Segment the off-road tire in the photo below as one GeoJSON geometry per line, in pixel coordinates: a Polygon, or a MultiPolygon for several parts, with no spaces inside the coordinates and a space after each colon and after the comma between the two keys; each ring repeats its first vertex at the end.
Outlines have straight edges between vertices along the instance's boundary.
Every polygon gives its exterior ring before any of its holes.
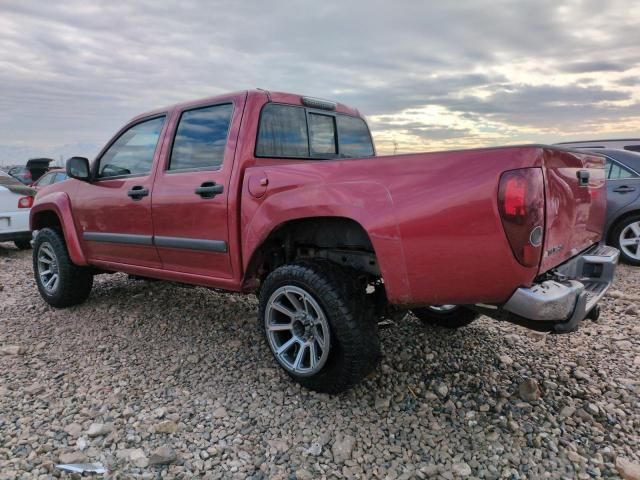
{"type": "Polygon", "coordinates": [[[464,307],[458,307],[448,312],[438,312],[426,307],[424,308],[417,308],[412,310],[412,313],[425,324],[436,326],[449,329],[457,329],[468,325],[478,318],[480,315],[472,310],[464,307]]]}
{"type": "Polygon", "coordinates": [[[21,240],[16,240],[15,239],[14,244],[18,249],[23,250],[27,250],[31,249],[31,244],[30,240],[26,239],[19,239],[21,240]]]}
{"type": "Polygon", "coordinates": [[[310,376],[300,376],[284,368],[285,372],[304,387],[320,392],[333,394],[347,390],[360,382],[377,366],[380,356],[380,348],[377,324],[369,314],[370,309],[365,308],[365,285],[359,285],[354,272],[327,261],[307,261],[281,266],[269,274],[261,287],[259,297],[259,319],[261,328],[269,345],[265,323],[265,311],[270,297],[282,286],[294,286],[305,290],[321,307],[328,321],[330,332],[330,343],[329,352],[326,362],[320,371],[310,376]]]}
{"type": "Polygon", "coordinates": [[[34,241],[33,256],[33,270],[38,289],[43,299],[50,305],[57,308],[64,308],[82,303],[89,297],[93,284],[93,274],[90,268],[77,266],[72,263],[67,250],[63,234],[58,230],[46,228],[39,231],[34,241]],[[56,288],[52,291],[48,290],[43,283],[38,268],[38,256],[43,243],[50,245],[56,257],[59,277],[56,288]]]}

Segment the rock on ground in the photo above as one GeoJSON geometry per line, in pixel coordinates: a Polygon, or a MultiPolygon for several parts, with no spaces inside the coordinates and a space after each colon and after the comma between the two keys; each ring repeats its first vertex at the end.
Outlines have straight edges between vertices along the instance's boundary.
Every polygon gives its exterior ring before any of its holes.
{"type": "Polygon", "coordinates": [[[640,323],[630,307],[640,305],[640,269],[619,265],[615,288],[621,294],[603,297],[600,321],[583,323],[579,331],[568,335],[538,335],[517,326],[482,318],[457,332],[425,326],[411,315],[380,332],[382,356],[379,368],[356,388],[337,396],[314,393],[295,384],[278,368],[258,327],[255,298],[162,283],[133,280],[122,274],[96,276],[93,292],[86,303],[63,311],[50,308],[39,297],[31,271],[31,255],[2,242],[0,256],[0,346],[24,347],[24,353],[0,356],[0,478],[51,478],[59,474],[52,466],[64,459],[100,463],[109,469],[110,478],[143,479],[203,478],[208,479],[378,478],[401,479],[512,478],[629,479],[640,462],[640,323]],[[523,401],[519,388],[524,379],[535,379],[541,394],[537,401],[523,401]],[[36,394],[25,393],[34,384],[36,394]]]}

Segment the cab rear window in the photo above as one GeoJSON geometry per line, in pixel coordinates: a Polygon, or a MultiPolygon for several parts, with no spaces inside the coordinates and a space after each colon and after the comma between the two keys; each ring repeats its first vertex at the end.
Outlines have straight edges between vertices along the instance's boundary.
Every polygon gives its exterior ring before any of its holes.
{"type": "Polygon", "coordinates": [[[261,114],[256,149],[256,156],[263,157],[327,159],[336,158],[366,157],[375,154],[369,130],[363,119],[346,115],[289,105],[271,103],[264,106],[261,114]]]}

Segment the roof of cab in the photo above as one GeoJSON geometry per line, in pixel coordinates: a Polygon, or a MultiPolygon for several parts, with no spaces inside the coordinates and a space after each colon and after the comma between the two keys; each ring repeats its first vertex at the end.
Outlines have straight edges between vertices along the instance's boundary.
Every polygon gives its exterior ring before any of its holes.
{"type": "MultiPolygon", "coordinates": [[[[132,121],[168,112],[175,109],[181,110],[198,107],[209,104],[214,104],[232,97],[245,95],[248,97],[253,97],[258,96],[263,97],[266,102],[271,102],[303,106],[303,99],[306,95],[295,94],[282,92],[269,91],[261,89],[247,90],[234,92],[177,103],[166,107],[154,109],[135,116],[132,121]]],[[[358,110],[341,103],[331,101],[336,104],[335,112],[355,116],[361,116],[358,110]]]]}

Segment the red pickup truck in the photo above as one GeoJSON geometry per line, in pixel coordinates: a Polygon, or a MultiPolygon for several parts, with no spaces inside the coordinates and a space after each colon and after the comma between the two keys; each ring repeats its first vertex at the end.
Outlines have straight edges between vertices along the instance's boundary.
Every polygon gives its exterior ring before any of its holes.
{"type": "Polygon", "coordinates": [[[31,211],[31,229],[35,231],[33,264],[36,282],[43,299],[56,308],[82,303],[89,296],[95,274],[117,272],[238,292],[255,293],[259,296],[259,317],[268,344],[280,365],[298,382],[317,391],[338,392],[358,383],[375,367],[379,356],[378,319],[412,312],[423,321],[449,327],[465,326],[481,313],[536,329],[558,333],[573,331],[584,318],[597,316],[597,303],[612,282],[619,251],[601,244],[606,198],[604,159],[598,155],[539,145],[377,157],[369,130],[358,110],[335,102],[255,89],[159,109],[136,117],[116,134],[91,165],[86,158],[74,157],[66,163],[70,180],[41,189],[31,211]]]}

